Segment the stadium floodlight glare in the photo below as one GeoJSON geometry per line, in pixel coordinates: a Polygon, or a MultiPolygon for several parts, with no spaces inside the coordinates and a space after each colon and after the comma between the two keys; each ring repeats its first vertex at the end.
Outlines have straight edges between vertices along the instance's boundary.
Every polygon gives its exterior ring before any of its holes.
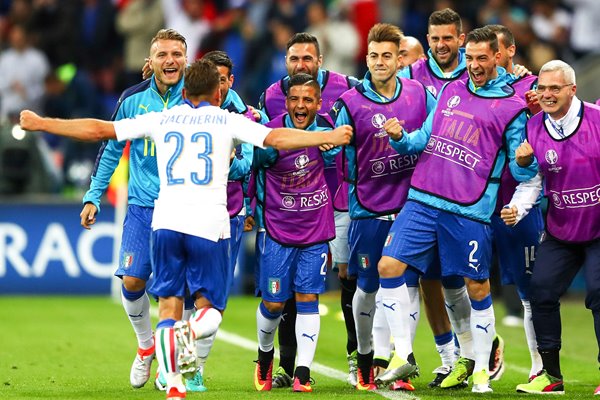
{"type": "Polygon", "coordinates": [[[12,128],[12,130],[11,132],[14,139],[19,141],[23,140],[26,136],[26,131],[22,130],[19,124],[15,124],[12,128]]]}

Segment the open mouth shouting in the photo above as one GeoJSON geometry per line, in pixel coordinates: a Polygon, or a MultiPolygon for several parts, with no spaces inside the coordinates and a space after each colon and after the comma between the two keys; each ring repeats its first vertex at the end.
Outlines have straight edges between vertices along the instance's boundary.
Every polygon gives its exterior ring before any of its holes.
{"type": "Polygon", "coordinates": [[[308,113],[304,111],[295,111],[293,114],[294,121],[294,125],[299,128],[302,127],[306,127],[308,124],[308,113]]]}
{"type": "Polygon", "coordinates": [[[171,80],[178,80],[179,78],[179,71],[177,68],[173,67],[163,68],[163,73],[166,79],[171,80]]]}
{"type": "Polygon", "coordinates": [[[486,81],[486,75],[483,70],[470,70],[470,75],[472,80],[475,85],[475,86],[480,87],[485,85],[486,81]]]}

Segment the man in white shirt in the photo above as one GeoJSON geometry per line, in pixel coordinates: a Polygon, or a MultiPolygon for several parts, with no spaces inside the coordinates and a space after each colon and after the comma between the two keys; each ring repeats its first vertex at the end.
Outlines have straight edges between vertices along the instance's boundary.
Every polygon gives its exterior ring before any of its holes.
{"type": "Polygon", "coordinates": [[[50,69],[48,61],[44,53],[30,45],[27,31],[23,25],[16,24],[11,29],[9,35],[10,47],[4,51],[0,53],[0,72],[2,76],[0,83],[0,118],[12,117],[17,115],[22,110],[27,108],[37,110],[41,108],[41,102],[45,91],[44,80],[50,69]]]}
{"type": "MultiPolygon", "coordinates": [[[[532,318],[543,368],[530,383],[518,385],[517,392],[540,394],[564,394],[564,386],[559,357],[561,341],[560,297],[566,292],[579,269],[584,269],[587,290],[585,304],[592,312],[597,341],[600,349],[600,251],[600,227],[597,222],[600,218],[600,147],[598,143],[600,118],[600,108],[590,103],[583,102],[576,97],[577,87],[573,68],[561,60],[552,60],[541,67],[536,91],[542,111],[530,119],[527,124],[527,141],[516,150],[516,161],[521,166],[528,165],[537,160],[540,174],[528,184],[529,190],[521,189],[501,215],[507,224],[514,224],[525,215],[541,191],[542,183],[549,200],[546,221],[546,233],[539,247],[531,280],[531,296],[532,318]]],[[[600,385],[593,394],[600,395],[600,385]]]]}
{"type": "Polygon", "coordinates": [[[21,112],[21,128],[28,130],[39,130],[74,138],[95,141],[109,139],[127,140],[150,135],[156,144],[160,189],[153,216],[153,243],[154,281],[148,291],[159,298],[159,321],[155,337],[159,364],[167,378],[167,399],[183,399],[187,394],[181,375],[192,376],[196,369],[195,340],[212,335],[218,328],[226,301],[222,288],[226,282],[230,231],[229,217],[226,207],[226,188],[230,159],[234,146],[243,141],[262,148],[269,146],[279,149],[291,149],[319,146],[328,148],[349,143],[352,133],[350,126],[344,126],[329,132],[307,132],[295,129],[283,128],[270,129],[255,123],[242,116],[220,109],[219,75],[216,66],[208,60],[199,60],[186,69],[183,93],[184,104],[159,113],[152,112],[129,119],[111,122],[91,119],[66,120],[42,118],[30,111],[21,112]],[[184,295],[187,291],[195,296],[196,311],[188,321],[181,321],[184,295]]]}

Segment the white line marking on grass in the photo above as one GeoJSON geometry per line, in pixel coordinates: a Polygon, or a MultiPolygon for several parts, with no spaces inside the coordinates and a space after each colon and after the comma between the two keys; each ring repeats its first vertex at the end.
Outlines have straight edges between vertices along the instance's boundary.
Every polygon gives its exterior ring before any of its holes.
{"type": "MultiPolygon", "coordinates": [[[[229,344],[251,351],[257,351],[258,343],[233,333],[228,332],[224,330],[220,329],[217,332],[216,339],[221,340],[229,344]]],[[[311,370],[319,374],[335,379],[346,383],[347,373],[324,365],[316,362],[312,363],[311,370]]],[[[420,398],[407,392],[383,390],[377,390],[374,392],[385,398],[395,400],[395,399],[408,400],[420,400],[420,398]]],[[[158,309],[155,307],[151,307],[151,315],[158,318],[158,309]]],[[[275,349],[274,357],[279,360],[279,353],[277,349],[275,349]]]]}
{"type": "Polygon", "coordinates": [[[529,377],[530,369],[528,368],[522,367],[511,363],[507,363],[509,364],[506,364],[506,368],[512,370],[521,374],[524,374],[527,378],[529,377]]]}
{"type": "MultiPolygon", "coordinates": [[[[256,351],[258,347],[258,343],[233,333],[228,332],[220,329],[217,333],[216,339],[223,341],[250,351],[256,351]]],[[[311,371],[340,381],[345,382],[348,375],[344,372],[324,365],[314,361],[311,367],[311,371]]],[[[390,399],[419,400],[419,397],[400,391],[378,390],[374,392],[383,397],[390,399]]],[[[280,355],[276,349],[274,357],[278,359],[280,355]]]]}

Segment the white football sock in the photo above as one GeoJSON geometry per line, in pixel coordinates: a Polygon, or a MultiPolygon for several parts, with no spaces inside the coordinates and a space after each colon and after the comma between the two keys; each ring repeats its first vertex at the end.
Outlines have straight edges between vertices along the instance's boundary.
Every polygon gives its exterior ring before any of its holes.
{"type": "Polygon", "coordinates": [[[483,310],[478,310],[471,308],[471,331],[472,333],[475,365],[474,372],[484,370],[489,373],[489,362],[493,341],[496,335],[495,326],[495,319],[494,310],[491,304],[488,308],[483,310]]]}
{"type": "Polygon", "coordinates": [[[189,320],[191,329],[193,332],[196,340],[209,337],[216,333],[222,320],[222,315],[217,309],[210,307],[204,307],[194,312],[189,320]]]}
{"type": "Polygon", "coordinates": [[[405,283],[400,286],[393,288],[378,288],[381,292],[383,309],[392,335],[394,339],[394,344],[396,355],[402,359],[407,361],[408,355],[412,353],[412,347],[410,335],[410,318],[409,314],[410,300],[408,290],[405,283]]]}
{"type": "Polygon", "coordinates": [[[543,369],[543,365],[542,360],[537,348],[537,342],[534,328],[532,320],[532,313],[530,301],[522,299],[521,301],[523,306],[524,312],[524,328],[531,359],[531,368],[529,376],[535,375],[543,369]]]}
{"type": "Polygon", "coordinates": [[[150,313],[150,304],[148,295],[145,293],[139,298],[132,301],[126,298],[121,290],[121,298],[123,306],[133,328],[138,342],[138,347],[144,349],[148,349],[152,347],[154,343],[150,313]]]}
{"type": "Polygon", "coordinates": [[[198,368],[202,370],[206,362],[216,337],[216,332],[213,334],[205,338],[196,341],[196,351],[198,368]]]}
{"type": "Polygon", "coordinates": [[[367,354],[372,351],[371,338],[373,327],[373,319],[375,312],[375,302],[376,292],[370,293],[364,292],[361,288],[357,287],[356,291],[353,298],[352,304],[357,336],[357,349],[359,354],[367,354]]]}
{"type": "Polygon", "coordinates": [[[373,342],[374,358],[384,359],[389,360],[391,353],[391,335],[390,331],[381,302],[381,292],[378,290],[376,297],[376,309],[373,321],[373,342]]]}
{"type": "Polygon", "coordinates": [[[436,344],[436,349],[440,357],[443,366],[452,367],[457,359],[455,352],[455,345],[453,339],[448,342],[440,345],[436,344]]]}
{"type": "Polygon", "coordinates": [[[412,342],[413,344],[416,333],[416,331],[420,317],[420,300],[419,287],[407,287],[409,295],[410,302],[409,309],[409,326],[411,344],[412,342]]]}
{"type": "Polygon", "coordinates": [[[320,317],[318,313],[314,314],[304,314],[298,313],[297,315],[295,331],[297,344],[297,366],[304,366],[310,368],[314,358],[320,330],[320,317]]]}
{"type": "Polygon", "coordinates": [[[189,308],[191,309],[184,308],[182,316],[182,320],[189,320],[194,312],[195,312],[195,308],[189,308]]]}
{"type": "Polygon", "coordinates": [[[453,288],[444,288],[445,303],[448,316],[452,326],[453,330],[456,335],[460,345],[460,352],[461,356],[470,359],[474,359],[473,345],[470,322],[471,314],[471,304],[467,293],[466,286],[457,289],[453,288]]]}
{"type": "Polygon", "coordinates": [[[275,334],[278,326],[281,319],[281,314],[276,318],[272,319],[265,317],[261,311],[260,303],[257,309],[256,315],[257,325],[257,333],[259,345],[259,349],[264,352],[268,352],[273,349],[274,345],[275,334]]]}

